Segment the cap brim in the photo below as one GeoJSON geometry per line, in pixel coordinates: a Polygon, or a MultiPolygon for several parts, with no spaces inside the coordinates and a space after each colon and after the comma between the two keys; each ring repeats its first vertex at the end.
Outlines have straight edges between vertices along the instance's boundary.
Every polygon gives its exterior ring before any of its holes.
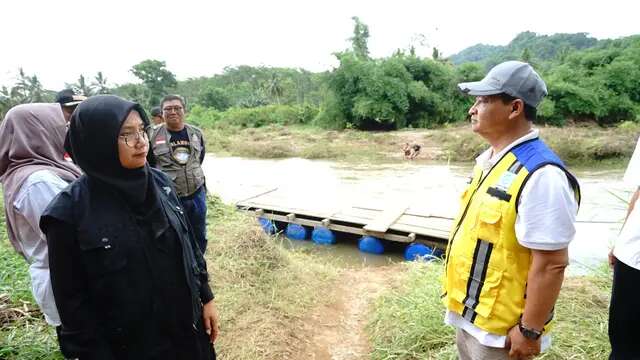
{"type": "Polygon", "coordinates": [[[473,82],[459,83],[458,86],[459,90],[464,93],[470,95],[482,96],[483,95],[492,95],[499,94],[505,91],[500,88],[498,88],[487,83],[482,81],[476,81],[478,82],[473,82]]]}
{"type": "Polygon", "coordinates": [[[76,106],[82,102],[82,100],[78,101],[74,101],[61,104],[62,106],[67,107],[76,106]]]}

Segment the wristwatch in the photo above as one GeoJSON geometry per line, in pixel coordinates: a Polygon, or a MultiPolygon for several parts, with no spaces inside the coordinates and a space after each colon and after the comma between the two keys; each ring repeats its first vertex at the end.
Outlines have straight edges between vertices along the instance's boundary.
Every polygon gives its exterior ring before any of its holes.
{"type": "Polygon", "coordinates": [[[518,324],[519,330],[524,337],[532,340],[536,340],[540,338],[542,334],[542,331],[531,328],[529,328],[523,325],[521,321],[518,324]]]}

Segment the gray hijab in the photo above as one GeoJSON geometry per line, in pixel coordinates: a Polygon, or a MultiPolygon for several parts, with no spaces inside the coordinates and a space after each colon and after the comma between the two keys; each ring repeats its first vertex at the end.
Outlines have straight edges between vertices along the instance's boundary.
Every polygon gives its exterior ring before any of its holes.
{"type": "Polygon", "coordinates": [[[24,182],[33,173],[40,170],[49,170],[67,182],[71,182],[81,175],[80,169],[72,163],[64,159],[64,140],[66,132],[66,124],[59,104],[23,104],[10,109],[0,126],[0,181],[3,185],[4,200],[8,237],[16,251],[23,255],[14,231],[15,215],[12,205],[24,182]]]}

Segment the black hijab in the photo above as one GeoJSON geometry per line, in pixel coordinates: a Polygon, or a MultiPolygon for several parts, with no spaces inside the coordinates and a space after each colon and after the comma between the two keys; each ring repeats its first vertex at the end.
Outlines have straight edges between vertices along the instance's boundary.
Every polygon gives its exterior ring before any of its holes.
{"type": "Polygon", "coordinates": [[[151,174],[147,164],[140,168],[134,169],[128,169],[123,167],[120,162],[118,152],[118,136],[123,123],[133,109],[137,111],[146,127],[150,124],[146,114],[140,105],[112,95],[100,95],[89,98],[78,105],[71,118],[68,138],[74,160],[91,180],[101,185],[114,189],[122,195],[123,199],[133,207],[138,207],[145,203],[148,193],[151,174]]]}

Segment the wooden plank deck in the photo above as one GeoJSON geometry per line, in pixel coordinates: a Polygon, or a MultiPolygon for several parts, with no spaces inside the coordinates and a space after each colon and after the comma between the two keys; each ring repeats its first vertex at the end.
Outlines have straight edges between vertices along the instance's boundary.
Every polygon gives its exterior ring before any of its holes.
{"type": "Polygon", "coordinates": [[[369,197],[365,199],[352,198],[345,194],[317,193],[292,193],[276,188],[262,189],[255,194],[250,194],[242,200],[235,202],[238,208],[272,220],[303,225],[312,227],[323,226],[335,231],[363,235],[367,235],[398,242],[420,242],[441,248],[445,246],[453,221],[451,214],[445,211],[437,211],[437,203],[432,206],[414,206],[401,199],[392,199],[381,197],[369,197]]]}

